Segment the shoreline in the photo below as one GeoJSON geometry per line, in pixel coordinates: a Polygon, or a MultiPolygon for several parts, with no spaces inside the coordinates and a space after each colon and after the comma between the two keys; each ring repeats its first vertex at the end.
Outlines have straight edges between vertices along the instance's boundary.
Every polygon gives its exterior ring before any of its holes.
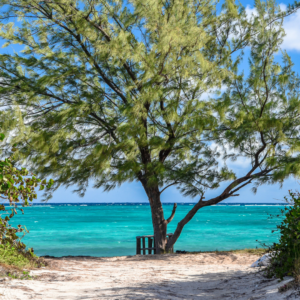
{"type": "MultiPolygon", "coordinates": [[[[227,250],[223,250],[217,251],[219,250],[205,251],[193,251],[177,250],[173,253],[170,253],[170,255],[175,254],[184,255],[189,254],[193,255],[194,254],[208,254],[212,253],[219,254],[242,254],[257,255],[261,256],[266,253],[266,250],[262,248],[245,248],[243,249],[227,250]],[[176,251],[184,251],[187,253],[176,253],[176,251]]],[[[39,258],[52,259],[73,258],[100,258],[121,257],[133,257],[138,255],[134,255],[106,256],[101,256],[81,255],[71,255],[57,256],[47,255],[43,255],[38,257],[41,257],[39,258]]],[[[139,256],[149,256],[149,254],[145,255],[140,254],[142,255],[139,256]]],[[[163,255],[169,255],[167,254],[160,254],[163,255]]]]}

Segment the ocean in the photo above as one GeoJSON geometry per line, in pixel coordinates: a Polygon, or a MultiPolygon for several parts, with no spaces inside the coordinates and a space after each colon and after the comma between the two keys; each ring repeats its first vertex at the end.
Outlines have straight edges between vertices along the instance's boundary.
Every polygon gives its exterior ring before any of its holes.
{"type": "MultiPolygon", "coordinates": [[[[12,225],[24,224],[30,232],[22,240],[28,247],[32,247],[37,255],[65,256],[70,255],[103,256],[111,256],[134,255],[136,250],[136,236],[153,234],[151,219],[150,208],[148,204],[129,203],[117,204],[54,204],[34,205],[24,209],[25,214],[18,213],[12,220],[12,225]]],[[[175,246],[175,250],[198,251],[228,250],[261,247],[262,243],[270,245],[278,240],[278,233],[271,233],[280,222],[280,218],[276,217],[270,218],[270,215],[277,216],[284,207],[280,205],[248,205],[219,205],[203,208],[194,217],[184,228],[182,233],[175,246]]],[[[192,207],[193,204],[179,204],[174,218],[168,227],[168,233],[174,232],[176,225],[192,207]]],[[[168,218],[171,213],[173,204],[164,204],[165,218],[168,218]]]]}

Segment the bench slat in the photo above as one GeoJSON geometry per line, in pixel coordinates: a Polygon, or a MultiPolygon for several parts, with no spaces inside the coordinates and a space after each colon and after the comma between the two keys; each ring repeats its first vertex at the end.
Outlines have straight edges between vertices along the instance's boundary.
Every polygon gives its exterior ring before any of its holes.
{"type": "MultiPolygon", "coordinates": [[[[136,239],[136,254],[141,254],[145,255],[147,254],[146,252],[148,249],[148,254],[152,254],[152,249],[154,252],[154,254],[156,254],[155,239],[154,235],[146,235],[144,236],[137,236],[136,239]],[[148,241],[148,247],[146,247],[146,237],[148,241]]],[[[175,234],[172,233],[169,233],[165,235],[168,240],[175,234]]],[[[173,253],[173,248],[172,246],[171,253],[173,253]]]]}

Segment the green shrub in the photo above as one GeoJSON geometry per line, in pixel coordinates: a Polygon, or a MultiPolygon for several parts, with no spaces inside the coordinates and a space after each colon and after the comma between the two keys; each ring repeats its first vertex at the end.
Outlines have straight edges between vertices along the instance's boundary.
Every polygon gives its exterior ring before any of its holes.
{"type": "Polygon", "coordinates": [[[16,247],[9,243],[5,243],[7,244],[0,244],[0,263],[3,264],[20,268],[21,269],[26,268],[30,268],[38,266],[38,257],[31,253],[29,254],[27,251],[27,255],[24,255],[24,253],[20,252],[16,247]]]}
{"type": "Polygon", "coordinates": [[[285,197],[286,201],[292,205],[285,207],[282,211],[284,218],[280,225],[277,226],[280,236],[279,242],[274,244],[269,250],[272,256],[270,265],[267,270],[267,275],[270,277],[275,275],[275,276],[283,280],[283,277],[288,275],[293,276],[297,279],[299,278],[300,264],[299,265],[300,259],[300,192],[293,192],[289,191],[289,198],[285,197]]]}
{"type": "MultiPolygon", "coordinates": [[[[0,204],[0,263],[21,268],[24,267],[38,266],[42,264],[42,260],[33,254],[33,249],[27,249],[25,244],[21,240],[28,232],[25,226],[19,225],[15,228],[9,223],[11,219],[18,211],[24,213],[23,207],[27,206],[35,199],[37,199],[37,189],[42,190],[46,189],[47,190],[52,186],[53,180],[41,180],[24,168],[17,168],[14,158],[14,153],[17,149],[13,147],[10,152],[10,156],[4,159],[0,160],[0,197],[2,202],[0,204]],[[5,202],[10,206],[5,206],[5,202]]],[[[4,140],[5,136],[0,131],[0,142],[4,140]]]]}

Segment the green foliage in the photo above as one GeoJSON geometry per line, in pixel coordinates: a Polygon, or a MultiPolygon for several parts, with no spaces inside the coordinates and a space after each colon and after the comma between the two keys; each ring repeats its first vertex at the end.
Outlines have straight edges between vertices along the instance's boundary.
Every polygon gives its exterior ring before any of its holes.
{"type": "MultiPolygon", "coordinates": [[[[82,197],[90,181],[108,191],[127,181],[139,181],[143,185],[153,209],[153,219],[160,229],[167,226],[160,199],[161,193],[170,186],[176,186],[185,196],[198,197],[199,201],[179,224],[170,243],[176,241],[183,227],[201,207],[211,205],[233,196],[238,196],[237,191],[247,185],[280,182],[290,175],[300,176],[300,119],[299,76],[293,72],[293,65],[289,56],[283,52],[281,64],[273,58],[280,49],[284,33],[282,25],[283,17],[298,9],[296,4],[283,13],[273,0],[254,2],[258,15],[249,18],[244,7],[231,0],[224,1],[222,9],[217,9],[218,2],[211,0],[130,0],[77,0],[0,0],[0,38],[6,41],[6,45],[17,44],[24,46],[23,52],[0,55],[0,102],[3,106],[1,124],[10,137],[3,149],[4,155],[13,144],[17,146],[14,156],[17,160],[28,163],[28,168],[43,178],[54,177],[55,181],[47,196],[62,184],[66,186],[78,185],[77,191],[82,197]],[[252,164],[245,174],[239,177],[227,167],[226,161],[240,157],[249,159],[252,164]],[[238,71],[245,46],[251,47],[250,73],[248,77],[238,71]],[[219,187],[220,182],[232,181],[217,197],[203,201],[205,191],[219,187]],[[224,158],[225,164],[221,169],[217,161],[224,158]]],[[[165,229],[160,234],[164,240],[165,229]]]]}
{"type": "Polygon", "coordinates": [[[280,236],[279,242],[274,244],[269,250],[272,254],[271,264],[267,271],[267,276],[272,276],[274,275],[279,278],[283,280],[283,277],[288,275],[297,277],[300,273],[300,264],[299,266],[300,258],[300,192],[295,192],[289,191],[290,199],[286,197],[284,198],[292,206],[286,207],[282,210],[282,214],[284,218],[280,225],[277,226],[280,236]]]}
{"type": "Polygon", "coordinates": [[[43,177],[55,176],[54,190],[61,184],[70,185],[77,184],[79,194],[83,195],[90,179],[99,187],[109,190],[126,181],[140,180],[148,187],[177,185],[185,195],[198,196],[204,193],[204,188],[217,188],[220,181],[234,178],[234,174],[225,167],[220,171],[217,167],[218,152],[211,149],[202,137],[204,131],[216,128],[217,124],[212,103],[207,96],[207,92],[220,90],[223,80],[230,75],[231,54],[249,43],[249,27],[243,26],[242,32],[236,28],[248,24],[244,12],[230,0],[224,3],[222,13],[217,15],[216,2],[209,0],[201,3],[196,0],[165,1],[135,0],[130,2],[117,0],[104,1],[100,0],[90,1],[57,0],[42,2],[38,0],[0,0],[2,22],[0,36],[7,41],[7,45],[17,43],[25,46],[22,53],[0,55],[0,77],[6,79],[0,82],[0,94],[10,96],[1,98],[10,109],[6,110],[3,125],[10,134],[11,142],[19,145],[15,155],[21,160],[30,161],[30,168],[43,177]],[[239,39],[230,40],[228,34],[235,34],[239,39]],[[13,16],[19,17],[20,22],[13,24],[13,16]]]}
{"type": "Polygon", "coordinates": [[[220,130],[211,133],[217,144],[221,144],[227,152],[225,158],[234,160],[240,157],[248,158],[251,162],[252,166],[246,174],[250,183],[254,183],[254,193],[260,184],[281,182],[292,174],[296,177],[300,177],[300,120],[299,116],[300,110],[300,96],[299,91],[300,79],[293,69],[293,61],[281,47],[284,35],[283,25],[283,19],[276,19],[277,8],[272,1],[262,2],[256,1],[256,7],[258,15],[253,18],[253,23],[257,31],[251,42],[251,53],[249,59],[250,74],[247,76],[239,70],[238,65],[233,65],[232,70],[235,74],[232,80],[227,81],[227,90],[216,102],[217,109],[225,111],[226,115],[220,113],[220,130]],[[270,18],[275,21],[270,23],[270,18]]]}
{"type": "Polygon", "coordinates": [[[29,280],[31,280],[35,278],[33,277],[28,273],[30,272],[23,271],[22,273],[18,273],[16,272],[12,273],[8,273],[7,276],[13,279],[29,280]]]}
{"type": "MultiPolygon", "coordinates": [[[[26,245],[20,241],[28,231],[26,228],[19,224],[17,228],[12,227],[9,223],[12,217],[17,213],[18,209],[21,213],[25,213],[21,207],[28,206],[30,202],[37,198],[35,189],[39,187],[40,191],[45,188],[49,189],[53,183],[53,179],[48,181],[38,179],[34,174],[30,174],[25,168],[18,169],[14,164],[13,153],[12,156],[0,161],[0,198],[4,202],[8,202],[9,206],[5,206],[4,203],[0,203],[0,237],[1,245],[4,250],[2,252],[2,258],[6,263],[10,264],[10,259],[17,260],[22,256],[25,262],[26,260],[34,258],[33,249],[26,249],[26,245]],[[17,256],[13,253],[20,251],[17,256]]],[[[1,133],[1,140],[3,140],[5,136],[1,133]]]]}
{"type": "Polygon", "coordinates": [[[0,55],[0,87],[1,103],[10,109],[1,112],[4,118],[2,122],[6,132],[10,132],[10,143],[18,146],[14,157],[30,163],[29,167],[42,177],[55,176],[53,190],[62,184],[69,186],[77,183],[79,195],[83,195],[90,179],[99,187],[110,190],[126,181],[139,180],[146,187],[164,187],[176,185],[185,196],[200,197],[208,189],[217,188],[222,181],[236,179],[235,174],[226,167],[218,168],[219,150],[211,148],[211,142],[221,145],[229,145],[235,152],[223,158],[249,157],[256,164],[250,175],[260,166],[265,168],[257,183],[281,181],[291,173],[297,175],[299,157],[291,154],[299,151],[297,137],[299,101],[298,96],[299,80],[292,70],[292,63],[287,54],[283,53],[283,66],[273,60],[283,39],[282,19],[283,14],[273,0],[264,3],[256,1],[257,16],[249,19],[243,7],[226,0],[219,14],[214,1],[181,0],[177,1],[139,0],[129,1],[87,1],[59,0],[43,2],[36,0],[1,0],[1,37],[8,42],[5,46],[16,43],[24,46],[22,53],[0,55]],[[237,71],[244,46],[251,46],[250,75],[248,79],[237,71]],[[229,89],[216,102],[206,93],[220,93],[222,85],[229,89]],[[11,22],[17,16],[21,22],[15,24],[11,22]],[[237,53],[237,59],[233,59],[232,53],[237,53]]]}
{"type": "MultiPolygon", "coordinates": [[[[32,257],[26,256],[24,256],[24,254],[20,252],[18,248],[14,247],[11,243],[7,243],[3,244],[0,244],[0,263],[6,265],[13,266],[17,267],[21,269],[28,268],[36,267],[37,265],[36,261],[37,257],[33,254],[32,253],[32,257]]],[[[23,274],[25,276],[29,274],[23,274]]]]}
{"type": "MultiPolygon", "coordinates": [[[[46,180],[41,180],[36,178],[34,174],[29,174],[28,170],[24,168],[19,169],[14,166],[12,158],[11,157],[0,161],[0,192],[1,198],[8,199],[10,204],[14,205],[14,204],[22,202],[25,206],[38,197],[34,191],[39,186],[39,190],[43,190],[47,186],[49,189],[53,182],[51,179],[47,184],[46,180]]],[[[0,206],[0,210],[4,210],[4,206],[0,206]]],[[[14,214],[16,210],[12,210],[12,214],[14,214]]]]}

